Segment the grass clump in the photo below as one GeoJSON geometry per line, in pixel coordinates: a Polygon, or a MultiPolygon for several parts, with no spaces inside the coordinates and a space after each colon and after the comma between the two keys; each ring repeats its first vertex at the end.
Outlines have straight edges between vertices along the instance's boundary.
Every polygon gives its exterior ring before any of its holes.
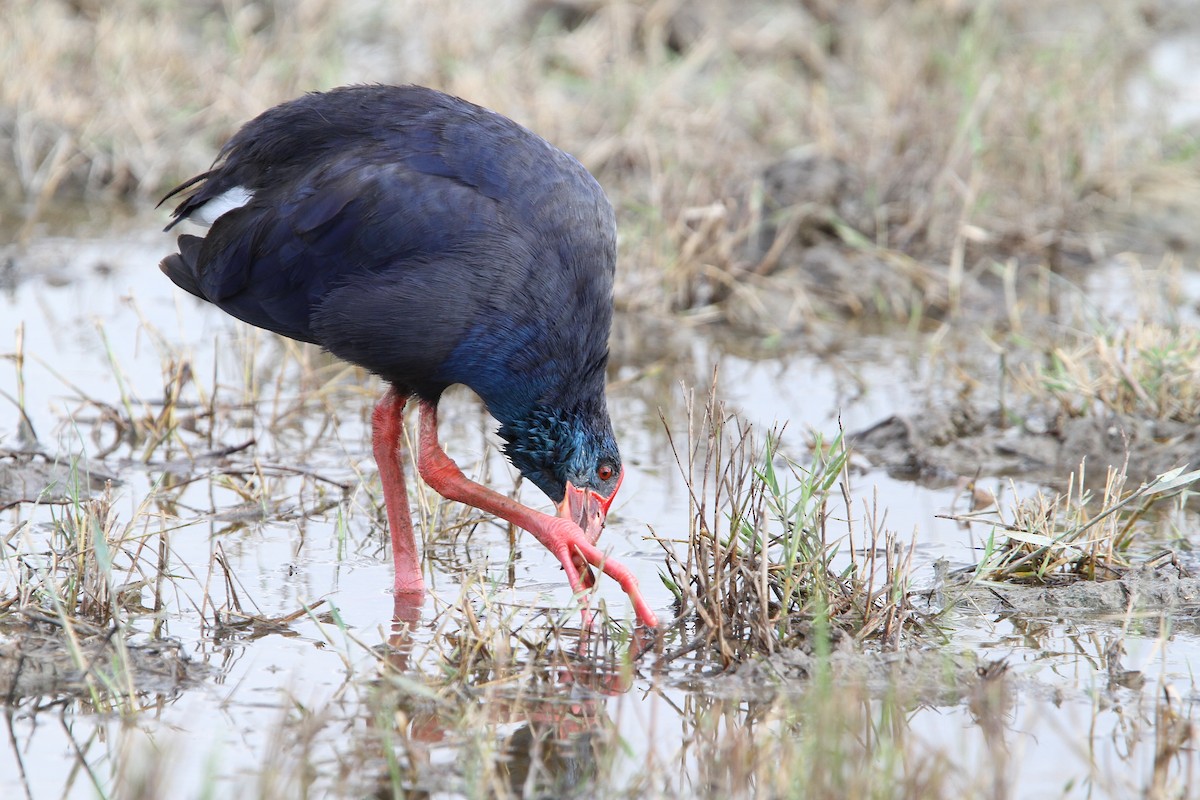
{"type": "Polygon", "coordinates": [[[883,531],[881,519],[868,509],[865,548],[843,547],[854,535],[852,519],[834,516],[834,502],[850,507],[848,452],[841,432],[828,444],[817,438],[809,465],[801,466],[779,454],[781,431],[775,431],[759,446],[748,425],[728,414],[722,405],[711,398],[696,426],[695,414],[684,452],[671,440],[691,496],[692,524],[682,555],[661,538],[668,560],[664,581],[677,598],[680,619],[694,629],[688,641],[667,660],[695,651],[713,654],[724,667],[792,647],[820,647],[835,635],[895,647],[922,630],[907,593],[911,550],[905,553],[892,533],[883,531]],[[831,526],[845,526],[842,532],[831,531],[831,526]]]}
{"type": "MultiPolygon", "coordinates": [[[[24,609],[36,609],[62,619],[81,620],[99,629],[121,624],[132,610],[147,611],[142,593],[161,588],[165,571],[170,569],[164,561],[166,548],[153,545],[158,534],[145,535],[137,523],[121,524],[115,508],[111,484],[97,497],[81,497],[82,488],[76,484],[74,501],[60,506],[61,512],[53,515],[44,550],[32,545],[30,523],[17,526],[7,537],[9,567],[16,573],[12,586],[15,593],[5,600],[11,605],[24,609]]],[[[162,605],[156,598],[153,605],[162,605]]]]}
{"type": "Polygon", "coordinates": [[[1106,413],[1185,423],[1200,422],[1200,331],[1186,327],[1168,327],[1146,321],[1113,332],[1090,337],[1074,348],[1056,347],[1048,354],[1046,363],[1039,371],[1027,370],[1022,378],[1032,394],[1048,394],[1062,414],[1072,418],[1098,413],[1106,413]]]}
{"type": "Polygon", "coordinates": [[[1085,468],[1083,464],[1069,478],[1067,492],[1051,497],[1039,490],[1032,497],[1014,500],[1008,514],[998,505],[982,511],[950,517],[966,523],[986,522],[993,527],[984,548],[984,554],[973,572],[981,580],[1039,583],[1116,579],[1131,567],[1130,552],[1137,539],[1140,524],[1154,507],[1185,494],[1190,486],[1200,479],[1200,470],[1186,472],[1184,466],[1162,474],[1135,489],[1125,491],[1126,470],[1109,467],[1098,509],[1092,491],[1085,489],[1085,468]]]}
{"type": "Polygon", "coordinates": [[[60,504],[47,526],[27,521],[18,525],[4,538],[2,559],[8,574],[0,593],[0,702],[15,706],[28,698],[61,695],[79,700],[85,710],[131,714],[152,698],[175,692],[194,672],[177,643],[162,639],[163,594],[172,586],[166,533],[148,530],[150,499],[137,508],[128,524],[120,521],[111,484],[101,493],[89,497],[76,469],[72,501],[60,504]]]}
{"type": "Polygon", "coordinates": [[[582,629],[572,623],[579,610],[549,609],[517,600],[510,590],[477,573],[467,575],[457,598],[428,626],[396,622],[386,647],[371,649],[378,659],[378,678],[371,683],[369,709],[380,716],[378,746],[386,762],[385,781],[396,796],[437,787],[463,797],[547,796],[560,797],[594,796],[620,781],[614,770],[622,751],[606,703],[634,686],[634,639],[600,608],[596,624],[582,629]],[[453,746],[459,755],[453,764],[431,764],[433,747],[453,746]],[[560,769],[562,762],[573,764],[568,775],[560,769]]]}

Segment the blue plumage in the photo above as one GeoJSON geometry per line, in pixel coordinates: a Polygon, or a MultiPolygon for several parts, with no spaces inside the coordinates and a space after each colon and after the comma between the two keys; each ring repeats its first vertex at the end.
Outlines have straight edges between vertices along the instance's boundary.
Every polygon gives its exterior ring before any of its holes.
{"type": "Polygon", "coordinates": [[[603,398],[615,253],[615,220],[599,185],[577,161],[510,120],[459,99],[418,87],[366,86],[308,95],[267,111],[241,129],[223,148],[214,167],[170,193],[192,190],[175,211],[175,224],[231,197],[249,199],[219,216],[203,238],[185,235],[161,267],[179,286],[253,325],[318,345],[385,378],[400,391],[434,403],[447,386],[461,382],[476,391],[499,422],[511,461],[557,503],[568,480],[610,495],[614,485],[595,476],[602,461],[620,471],[619,456],[603,398]]]}
{"type": "Polygon", "coordinates": [[[395,565],[396,619],[407,618],[424,597],[423,571],[412,528],[404,476],[403,409],[415,394],[419,411],[418,469],[428,484],[447,498],[470,504],[530,531],[558,559],[574,592],[587,590],[593,566],[616,579],[628,594],[640,621],[654,627],[658,618],[639,592],[635,575],[595,546],[624,475],[604,398],[616,246],[614,214],[598,184],[578,162],[512,121],[469,103],[420,87],[371,86],[311,94],[269,110],[243,127],[222,149],[213,168],[168,194],[186,193],[173,216],[212,225],[206,236],[180,235],[179,252],[164,259],[160,267],[180,287],[251,324],[312,343],[376,373],[391,384],[372,415],[372,446],[380,472],[395,565]],[[555,502],[556,515],[540,513],[465,477],[437,440],[437,400],[455,382],[472,387],[499,421],[505,452],[515,466],[555,502]]]}

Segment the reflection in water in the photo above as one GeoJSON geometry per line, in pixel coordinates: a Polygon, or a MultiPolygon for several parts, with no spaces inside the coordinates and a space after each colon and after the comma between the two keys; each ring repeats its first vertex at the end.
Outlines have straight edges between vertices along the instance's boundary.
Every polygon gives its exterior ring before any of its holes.
{"type": "MultiPolygon", "coordinates": [[[[62,788],[64,797],[72,788],[88,794],[103,794],[108,771],[119,769],[123,762],[113,754],[119,747],[110,737],[110,727],[120,727],[120,720],[153,719],[163,716],[191,688],[210,676],[203,666],[189,660],[178,643],[170,640],[130,641],[115,627],[103,633],[78,620],[62,626],[48,617],[38,623],[14,624],[9,618],[0,629],[0,704],[3,708],[9,752],[0,758],[0,764],[11,763],[0,772],[4,796],[36,797],[46,771],[40,745],[49,737],[58,745],[66,743],[74,754],[72,769],[56,771],[65,778],[62,788]]],[[[149,781],[151,768],[138,777],[149,781]]],[[[24,616],[39,616],[29,608],[24,616]]]]}
{"type": "Polygon", "coordinates": [[[508,788],[499,795],[569,797],[603,782],[615,759],[609,753],[618,744],[606,699],[628,692],[635,683],[629,649],[638,643],[604,618],[590,628],[569,628],[542,610],[505,607],[467,582],[452,614],[443,614],[425,639],[422,603],[397,597],[380,684],[391,688],[379,696],[388,698],[374,705],[373,725],[392,725],[382,740],[398,737],[412,777],[404,785],[405,791],[434,792],[429,773],[441,748],[455,749],[455,779],[485,786],[498,782],[508,788]]]}
{"type": "Polygon", "coordinates": [[[409,605],[400,605],[390,637],[386,668],[370,705],[388,759],[403,762],[399,773],[378,768],[379,784],[423,795],[439,793],[497,796],[530,797],[593,797],[598,787],[692,797],[796,796],[831,797],[888,796],[900,785],[912,796],[1011,796],[1010,755],[1027,734],[1018,726],[1009,671],[1002,661],[975,668],[973,659],[938,653],[857,655],[846,651],[825,656],[785,654],[697,682],[694,669],[656,669],[665,644],[649,649],[609,623],[589,633],[567,627],[533,608],[506,605],[481,587],[466,586],[452,611],[424,621],[409,605]],[[946,747],[947,724],[964,743],[963,753],[946,747]],[[642,662],[631,662],[631,652],[647,652],[642,662]]]}

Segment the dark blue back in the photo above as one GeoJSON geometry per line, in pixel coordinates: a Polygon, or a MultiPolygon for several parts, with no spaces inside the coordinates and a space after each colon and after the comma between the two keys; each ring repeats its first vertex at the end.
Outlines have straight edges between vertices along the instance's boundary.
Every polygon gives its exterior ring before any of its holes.
{"type": "Polygon", "coordinates": [[[571,404],[573,398],[602,394],[615,258],[615,221],[602,189],[578,162],[510,120],[458,99],[420,87],[349,87],[307,96],[272,109],[249,123],[224,147],[216,165],[175,212],[180,219],[238,185],[254,193],[249,203],[220,217],[201,243],[181,236],[181,253],[163,264],[176,282],[250,324],[321,346],[431,400],[451,383],[465,383],[478,393],[501,422],[522,415],[535,403],[571,404]]]}

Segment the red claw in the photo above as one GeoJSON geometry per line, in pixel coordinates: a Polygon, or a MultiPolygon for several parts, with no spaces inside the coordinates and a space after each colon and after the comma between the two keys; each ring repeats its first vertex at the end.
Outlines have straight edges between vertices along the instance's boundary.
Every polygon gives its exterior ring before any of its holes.
{"type": "Polygon", "coordinates": [[[627,568],[603,554],[595,544],[613,496],[605,499],[593,492],[583,493],[575,489],[573,510],[569,496],[558,507],[561,515],[565,503],[570,515],[553,517],[534,510],[466,478],[438,443],[436,406],[425,401],[420,401],[420,447],[417,467],[427,483],[446,498],[468,504],[504,519],[530,532],[560,560],[573,591],[580,594],[592,585],[590,565],[597,568],[618,582],[633,603],[638,620],[649,627],[657,627],[657,618],[641,594],[636,577],[627,568]],[[574,521],[577,508],[590,531],[574,521]],[[586,585],[581,574],[590,576],[586,585]]]}

